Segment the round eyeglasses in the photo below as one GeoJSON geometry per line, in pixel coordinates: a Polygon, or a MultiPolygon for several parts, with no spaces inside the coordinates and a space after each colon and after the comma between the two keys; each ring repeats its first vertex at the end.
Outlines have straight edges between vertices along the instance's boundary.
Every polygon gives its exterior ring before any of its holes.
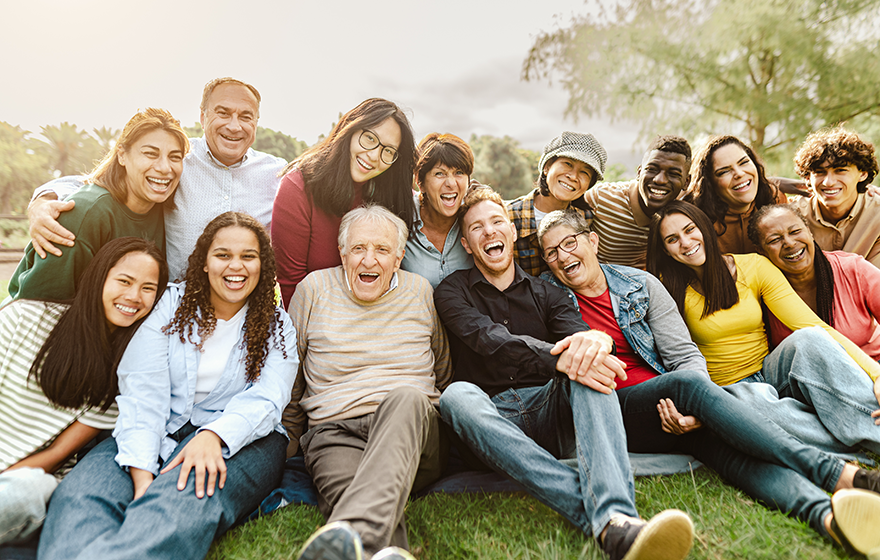
{"type": "Polygon", "coordinates": [[[546,249],[542,252],[542,257],[547,263],[551,263],[557,260],[559,255],[558,250],[562,250],[569,254],[575,250],[578,245],[577,236],[584,233],[589,233],[586,231],[582,231],[577,233],[567,236],[557,245],[546,249]]]}
{"type": "Polygon", "coordinates": [[[360,146],[367,150],[372,150],[377,147],[381,147],[380,156],[381,161],[387,165],[393,164],[396,160],[398,156],[398,152],[396,148],[382,144],[379,140],[378,135],[372,131],[365,129],[360,134],[358,140],[360,146]]]}

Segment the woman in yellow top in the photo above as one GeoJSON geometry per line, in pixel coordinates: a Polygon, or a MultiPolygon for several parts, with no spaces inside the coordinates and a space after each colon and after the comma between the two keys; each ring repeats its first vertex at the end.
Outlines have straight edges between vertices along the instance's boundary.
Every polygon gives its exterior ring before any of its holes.
{"type": "Polygon", "coordinates": [[[780,397],[792,397],[817,414],[821,422],[803,422],[803,407],[792,409],[789,418],[771,411],[768,416],[801,439],[825,447],[829,432],[841,443],[850,448],[861,446],[880,453],[880,365],[849,340],[821,321],[797,295],[779,270],[763,256],[756,254],[732,255],[721,253],[712,223],[700,209],[686,202],[674,201],[654,215],[649,234],[647,270],[660,278],[675,300],[697,345],[706,358],[710,377],[721,386],[744,381],[766,382],[775,387],[780,397]],[[795,332],[770,354],[768,348],[761,308],[761,301],[788,327],[795,332]]]}

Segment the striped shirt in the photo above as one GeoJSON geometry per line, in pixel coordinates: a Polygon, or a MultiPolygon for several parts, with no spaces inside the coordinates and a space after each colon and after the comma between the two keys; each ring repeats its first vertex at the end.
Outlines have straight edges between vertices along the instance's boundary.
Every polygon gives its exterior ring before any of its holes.
{"type": "MultiPolygon", "coordinates": [[[[600,262],[633,267],[644,270],[646,266],[646,257],[649,226],[638,225],[630,199],[631,189],[637,186],[637,181],[602,183],[587,191],[584,198],[593,209],[594,216],[591,229],[599,236],[598,258],[600,262]]],[[[640,207],[637,211],[642,214],[640,207]]],[[[644,220],[649,220],[645,215],[644,220]]]]}
{"type": "Polygon", "coordinates": [[[0,471],[47,446],[61,432],[76,420],[86,425],[99,429],[113,429],[117,414],[115,403],[107,412],[75,410],[57,407],[49,402],[38,384],[28,378],[33,360],[66,309],[66,305],[29,300],[18,300],[0,310],[0,400],[0,471]]]}
{"type": "Polygon", "coordinates": [[[398,271],[398,286],[371,303],[356,302],[348,288],[342,266],[311,272],[298,287],[291,302],[290,311],[297,333],[297,345],[304,375],[297,378],[292,406],[298,402],[308,416],[310,425],[358,417],[374,412],[387,393],[393,389],[406,386],[420,390],[437,405],[441,391],[451,380],[451,364],[446,334],[435,310],[431,286],[423,277],[403,271],[398,271]]]}

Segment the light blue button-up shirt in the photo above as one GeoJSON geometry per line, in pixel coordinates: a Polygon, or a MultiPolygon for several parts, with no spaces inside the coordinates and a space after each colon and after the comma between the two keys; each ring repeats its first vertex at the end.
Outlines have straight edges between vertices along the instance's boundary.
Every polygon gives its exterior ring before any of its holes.
{"type": "Polygon", "coordinates": [[[185,283],[171,284],[153,311],[129,343],[118,369],[120,395],[116,398],[119,409],[119,416],[113,433],[119,449],[116,460],[121,467],[135,467],[158,474],[159,460],[166,461],[178,444],[171,436],[188,422],[217,434],[224,441],[223,456],[226,460],[252,442],[274,431],[287,435],[281,423],[282,412],[290,400],[292,388],[298,368],[295,332],[288,314],[280,310],[286,359],[274,340],[270,340],[268,353],[257,382],[248,382],[245,377],[246,349],[242,348],[244,329],[230,355],[226,367],[214,389],[200,402],[194,403],[198,367],[201,354],[193,343],[181,342],[178,334],[166,335],[161,331],[171,320],[182,299],[185,283]]]}
{"type": "MultiPolygon", "coordinates": [[[[269,229],[274,199],[281,180],[278,174],[286,164],[284,159],[249,148],[241,162],[229,167],[222,164],[211,155],[205,138],[190,139],[191,149],[185,158],[180,182],[174,198],[177,208],[165,212],[166,254],[171,279],[182,279],[186,269],[188,258],[205,226],[214,218],[227,211],[244,212],[252,216],[269,229]]],[[[62,200],[81,187],[86,178],[81,176],[70,176],[53,180],[37,189],[34,198],[50,190],[62,200]]]]}
{"type": "Polygon", "coordinates": [[[418,196],[416,195],[415,200],[417,226],[414,233],[410,234],[406,244],[406,250],[401,265],[401,269],[417,274],[427,279],[434,289],[444,278],[456,270],[473,268],[473,257],[464,248],[461,243],[461,231],[457,220],[447,235],[442,253],[431,243],[422,231],[422,226],[418,196]]]}

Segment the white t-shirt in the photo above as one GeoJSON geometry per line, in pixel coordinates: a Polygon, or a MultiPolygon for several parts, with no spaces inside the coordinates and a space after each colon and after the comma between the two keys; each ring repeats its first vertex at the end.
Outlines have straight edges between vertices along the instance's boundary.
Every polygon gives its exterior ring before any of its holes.
{"type": "Polygon", "coordinates": [[[204,341],[197,374],[195,393],[195,403],[202,402],[216,386],[226,369],[230,354],[237,344],[248,307],[247,304],[229,320],[217,319],[215,328],[211,335],[204,341]]]}

